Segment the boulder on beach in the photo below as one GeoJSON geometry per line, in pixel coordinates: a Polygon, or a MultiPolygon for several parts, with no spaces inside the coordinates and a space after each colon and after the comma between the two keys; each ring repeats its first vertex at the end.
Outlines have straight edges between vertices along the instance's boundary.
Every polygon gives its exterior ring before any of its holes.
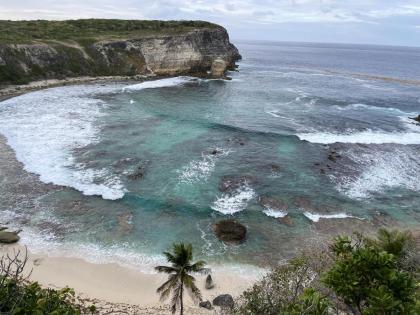
{"type": "Polygon", "coordinates": [[[245,226],[240,223],[236,221],[231,219],[226,219],[228,220],[223,220],[216,223],[213,226],[214,231],[219,240],[228,243],[238,244],[243,242],[246,240],[247,230],[245,226]]]}
{"type": "Polygon", "coordinates": [[[0,243],[5,244],[10,244],[18,242],[20,239],[19,235],[18,235],[20,231],[12,232],[6,231],[7,228],[3,227],[1,228],[0,229],[0,243]]]}
{"type": "Polygon", "coordinates": [[[212,305],[210,301],[206,300],[207,301],[201,301],[199,304],[200,307],[210,310],[212,309],[212,305]]]}
{"type": "Polygon", "coordinates": [[[211,275],[208,275],[205,282],[205,288],[208,290],[214,288],[214,283],[212,278],[211,275]]]}
{"type": "Polygon", "coordinates": [[[228,294],[224,294],[216,297],[213,301],[213,305],[218,306],[224,308],[233,308],[234,304],[234,301],[232,296],[228,294]]]}

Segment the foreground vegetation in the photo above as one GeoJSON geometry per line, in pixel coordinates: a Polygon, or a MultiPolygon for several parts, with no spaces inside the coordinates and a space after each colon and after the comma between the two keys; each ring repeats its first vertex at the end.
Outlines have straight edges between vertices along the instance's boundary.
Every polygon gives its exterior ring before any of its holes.
{"type": "Polygon", "coordinates": [[[0,258],[0,314],[31,315],[45,314],[58,315],[64,315],[93,314],[96,310],[95,306],[86,307],[78,303],[74,290],[67,288],[59,290],[48,288],[43,288],[36,282],[30,282],[28,279],[31,274],[27,272],[26,267],[28,260],[27,252],[23,253],[17,251],[12,254],[7,254],[0,258]]]}
{"type": "Polygon", "coordinates": [[[22,43],[31,42],[37,40],[69,40],[92,39],[99,39],[105,35],[107,39],[114,38],[126,38],[160,34],[174,34],[186,32],[198,28],[216,28],[221,26],[203,21],[170,21],[148,20],[128,20],[106,19],[81,19],[79,20],[53,21],[40,20],[18,21],[0,20],[0,43],[22,43]]]}
{"type": "MultiPolygon", "coordinates": [[[[375,238],[355,234],[351,237],[342,236],[335,238],[328,247],[316,249],[275,268],[259,282],[240,296],[231,310],[221,309],[233,315],[318,315],[341,314],[366,315],[420,315],[420,255],[418,244],[410,233],[396,231],[380,230],[375,238]]],[[[58,290],[43,288],[37,283],[28,281],[29,275],[25,269],[28,259],[27,255],[18,251],[11,255],[5,255],[0,260],[0,314],[92,314],[97,313],[95,306],[85,306],[78,301],[73,290],[69,288],[58,290]]],[[[170,265],[156,267],[156,271],[168,274],[168,280],[159,287],[157,291],[165,301],[171,295],[171,309],[174,314],[177,310],[184,313],[183,300],[184,292],[188,292],[195,300],[201,300],[201,294],[195,283],[193,273],[206,273],[205,263],[201,261],[193,262],[192,245],[173,244],[172,250],[164,253],[170,265]]]]}
{"type": "Polygon", "coordinates": [[[327,249],[312,253],[306,253],[300,258],[292,260],[286,265],[277,267],[260,282],[255,285],[241,296],[232,312],[234,314],[297,315],[301,314],[312,315],[341,314],[369,315],[420,314],[419,250],[411,234],[395,231],[380,230],[376,239],[356,234],[352,237],[337,237],[327,249]]]}

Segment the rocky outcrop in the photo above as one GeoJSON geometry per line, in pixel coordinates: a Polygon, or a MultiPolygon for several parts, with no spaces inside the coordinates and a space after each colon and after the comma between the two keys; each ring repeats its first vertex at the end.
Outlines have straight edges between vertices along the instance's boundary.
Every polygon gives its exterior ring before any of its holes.
{"type": "Polygon", "coordinates": [[[237,60],[241,57],[236,47],[230,43],[227,31],[221,27],[213,27],[211,28],[199,28],[182,33],[167,35],[159,34],[121,40],[108,39],[96,40],[38,40],[30,43],[14,44],[0,43],[0,87],[12,84],[24,84],[32,81],[48,79],[62,79],[71,77],[90,76],[154,76],[194,75],[201,76],[206,75],[215,65],[213,77],[223,76],[226,69],[233,69],[237,60]],[[224,64],[223,71],[219,65],[224,64]]]}
{"type": "Polygon", "coordinates": [[[210,73],[212,78],[223,78],[225,75],[227,67],[227,63],[222,59],[217,59],[212,62],[210,73]]]}

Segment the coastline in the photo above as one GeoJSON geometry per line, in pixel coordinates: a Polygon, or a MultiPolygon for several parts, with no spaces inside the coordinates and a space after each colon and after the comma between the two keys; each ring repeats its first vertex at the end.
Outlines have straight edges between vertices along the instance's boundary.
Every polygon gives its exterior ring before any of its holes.
{"type": "MultiPolygon", "coordinates": [[[[131,314],[171,314],[170,310],[165,301],[161,303],[155,289],[165,281],[166,276],[161,274],[147,274],[135,269],[124,267],[114,263],[98,264],[91,263],[79,258],[59,257],[53,257],[46,254],[33,254],[28,248],[29,260],[26,269],[28,273],[32,270],[30,279],[38,282],[44,286],[57,289],[68,286],[74,289],[79,297],[88,302],[93,303],[100,308],[113,308],[113,314],[128,308],[131,314]]],[[[211,274],[215,282],[215,288],[207,291],[204,287],[206,275],[195,275],[196,283],[203,295],[203,300],[211,301],[220,294],[230,294],[235,297],[253,284],[254,280],[226,272],[217,271],[211,274]]],[[[217,309],[209,310],[201,308],[186,295],[187,314],[217,314],[217,309]]],[[[19,250],[24,253],[25,247],[21,245],[1,245],[0,250],[0,255],[19,250]]]]}
{"type": "Polygon", "coordinates": [[[151,80],[156,80],[160,79],[165,78],[164,76],[148,75],[139,75],[135,76],[96,76],[92,77],[86,76],[74,77],[62,79],[49,79],[45,80],[33,81],[27,84],[21,85],[10,85],[0,88],[0,102],[13,97],[27,93],[48,88],[55,87],[70,85],[84,84],[89,83],[98,83],[132,81],[141,82],[151,80]]]}

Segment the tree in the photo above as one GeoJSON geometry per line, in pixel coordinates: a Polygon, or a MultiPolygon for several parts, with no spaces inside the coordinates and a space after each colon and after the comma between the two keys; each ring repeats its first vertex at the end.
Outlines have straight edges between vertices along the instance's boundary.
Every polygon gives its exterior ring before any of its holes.
{"type": "Polygon", "coordinates": [[[403,236],[387,232],[380,232],[378,239],[374,240],[357,235],[356,239],[345,237],[338,237],[330,248],[335,256],[333,267],[325,274],[323,281],[348,307],[353,314],[415,314],[418,310],[416,286],[416,280],[413,275],[400,267],[399,258],[403,256],[406,241],[403,236]]]}
{"type": "Polygon", "coordinates": [[[172,292],[171,307],[172,313],[174,314],[178,306],[180,307],[180,314],[183,315],[184,309],[183,298],[184,290],[186,290],[194,300],[201,300],[201,293],[195,284],[195,279],[190,273],[206,273],[210,270],[204,267],[206,263],[203,261],[198,261],[192,264],[193,256],[192,244],[186,245],[182,243],[178,244],[173,244],[172,248],[172,252],[164,252],[165,257],[172,266],[157,266],[155,269],[159,272],[168,274],[168,280],[161,285],[157,290],[160,295],[161,300],[166,300],[172,292]]]}

